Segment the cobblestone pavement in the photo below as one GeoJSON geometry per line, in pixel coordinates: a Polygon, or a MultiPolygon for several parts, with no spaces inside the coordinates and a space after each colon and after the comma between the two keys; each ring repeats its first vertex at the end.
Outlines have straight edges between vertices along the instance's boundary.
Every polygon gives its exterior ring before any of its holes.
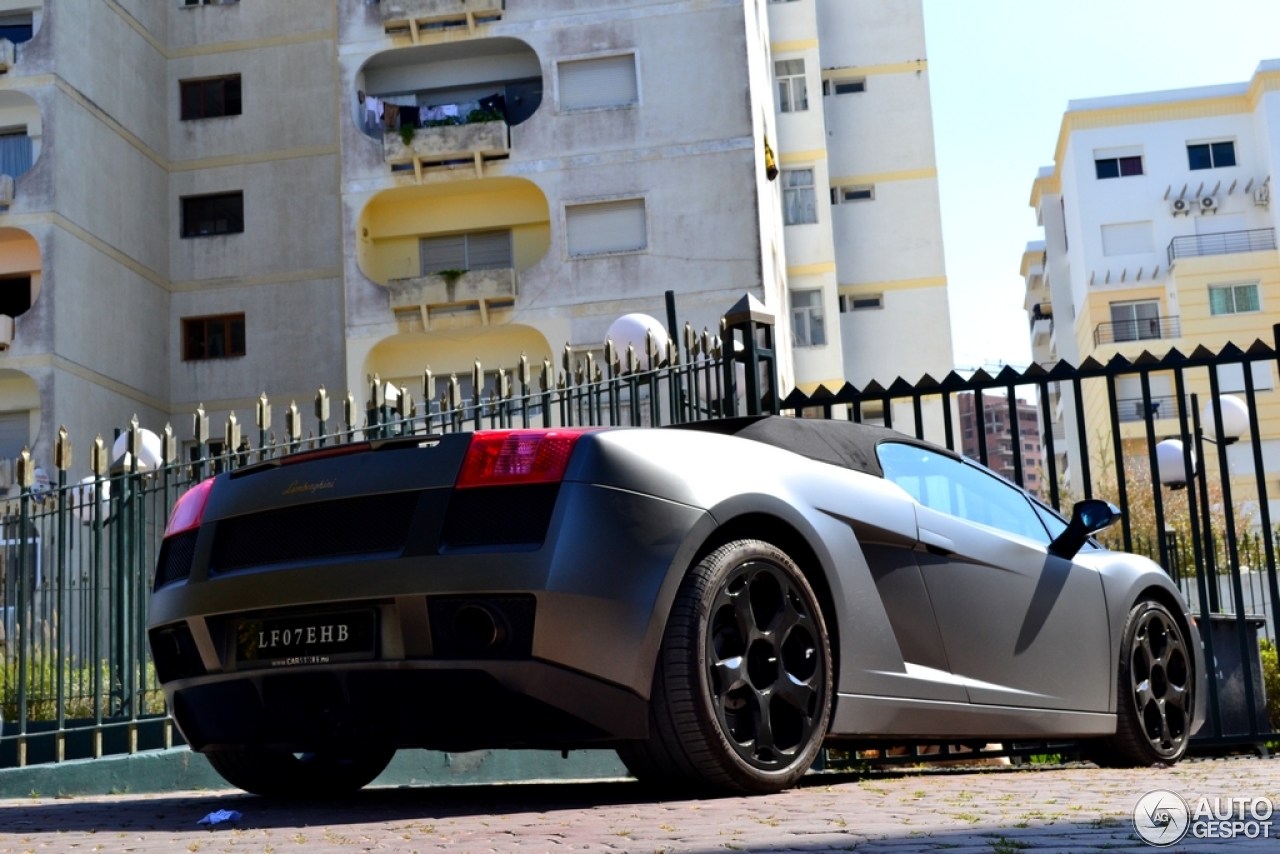
{"type": "MultiPolygon", "coordinates": [[[[989,769],[817,776],[795,790],[763,797],[663,800],[632,782],[368,790],[341,802],[307,805],[271,802],[241,794],[192,792],[169,795],[31,799],[0,802],[0,852],[101,851],[269,852],[275,854],[363,851],[697,852],[850,851],[877,854],[946,850],[960,854],[1011,854],[1017,852],[1153,851],[1135,836],[1130,817],[1138,797],[1155,788],[1176,791],[1193,804],[1200,797],[1267,796],[1280,803],[1280,760],[1235,759],[1184,763],[1171,769],[1112,771],[1082,765],[1041,770],[989,769]],[[196,820],[216,809],[239,810],[244,816],[238,826],[204,830],[196,820]]],[[[1189,836],[1171,851],[1238,852],[1279,850],[1274,839],[1194,840],[1189,836]]],[[[1280,835],[1280,814],[1272,827],[1280,835]]]]}

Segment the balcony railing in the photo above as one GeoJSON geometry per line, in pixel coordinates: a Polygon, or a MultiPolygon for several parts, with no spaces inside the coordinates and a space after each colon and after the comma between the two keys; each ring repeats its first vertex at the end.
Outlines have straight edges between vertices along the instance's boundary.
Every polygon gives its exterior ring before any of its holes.
{"type": "Polygon", "coordinates": [[[420,31],[427,30],[466,27],[473,32],[477,24],[501,19],[505,4],[504,0],[380,0],[381,15],[385,31],[389,33],[408,31],[414,42],[418,43],[420,31]]]}
{"type": "Polygon", "coordinates": [[[1154,396],[1146,403],[1140,398],[1131,399],[1117,398],[1116,403],[1118,418],[1120,422],[1126,422],[1145,421],[1148,410],[1156,420],[1174,418],[1178,416],[1176,396],[1154,396]]]}
{"type": "Polygon", "coordinates": [[[387,282],[392,310],[422,306],[429,310],[435,307],[440,307],[513,300],[517,294],[517,278],[512,268],[481,270],[455,271],[391,280],[387,282]]]}
{"type": "Polygon", "coordinates": [[[1277,248],[1275,228],[1175,237],[1168,247],[1168,260],[1170,264],[1180,258],[1196,257],[1272,250],[1277,248]]]}
{"type": "Polygon", "coordinates": [[[1179,316],[1169,316],[1100,323],[1095,329],[1093,336],[1094,345],[1150,340],[1173,339],[1181,337],[1179,316]]]}
{"type": "Polygon", "coordinates": [[[412,164],[419,177],[423,168],[474,162],[478,173],[484,160],[500,158],[509,155],[509,128],[503,120],[477,123],[420,128],[414,130],[411,140],[407,145],[399,132],[389,132],[383,137],[384,159],[389,166],[412,164]]]}

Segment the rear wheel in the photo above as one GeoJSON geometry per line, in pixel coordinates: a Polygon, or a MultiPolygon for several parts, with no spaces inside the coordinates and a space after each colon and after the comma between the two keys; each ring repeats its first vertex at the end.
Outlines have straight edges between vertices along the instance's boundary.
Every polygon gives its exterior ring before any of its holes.
{"type": "Polygon", "coordinates": [[[1124,631],[1118,678],[1117,727],[1115,735],[1090,744],[1087,757],[1103,767],[1148,767],[1159,763],[1172,764],[1180,760],[1186,752],[1194,706],[1193,658],[1179,622],[1165,606],[1153,600],[1141,600],[1131,611],[1124,631]]]}
{"type": "Polygon", "coordinates": [[[394,756],[395,748],[365,748],[349,751],[325,750],[298,754],[270,751],[254,748],[212,750],[205,754],[213,767],[227,782],[250,793],[270,797],[321,797],[348,794],[363,788],[382,772],[394,756]]]}
{"type": "Polygon", "coordinates": [[[758,540],[741,540],[727,544],[706,557],[685,578],[672,609],[656,668],[650,705],[650,734],[647,740],[629,742],[618,749],[625,764],[641,781],[658,784],[693,784],[744,793],[776,792],[793,784],[813,765],[828,727],[832,692],[832,662],[826,627],[815,594],[796,564],[776,547],[758,540]]]}

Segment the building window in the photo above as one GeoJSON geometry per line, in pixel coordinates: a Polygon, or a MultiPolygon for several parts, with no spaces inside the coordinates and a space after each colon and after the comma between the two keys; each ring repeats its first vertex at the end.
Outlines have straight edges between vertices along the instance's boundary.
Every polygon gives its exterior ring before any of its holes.
{"type": "Polygon", "coordinates": [[[16,44],[24,43],[31,40],[34,34],[34,21],[32,12],[22,12],[18,13],[0,14],[0,39],[6,39],[16,44]]]}
{"type": "Polygon", "coordinates": [[[0,174],[18,177],[26,173],[32,166],[34,149],[26,128],[0,131],[0,174]]]}
{"type": "Polygon", "coordinates": [[[559,62],[557,66],[559,109],[563,111],[634,106],[639,103],[638,79],[635,53],[559,62]]]}
{"type": "Polygon", "coordinates": [[[813,169],[798,169],[794,170],[782,170],[784,224],[789,225],[818,223],[813,169]]]}
{"type": "Polygon", "coordinates": [[[647,213],[644,199],[625,200],[566,206],[565,211],[568,256],[579,257],[614,253],[640,251],[647,248],[647,213]]]}
{"type": "Polygon", "coordinates": [[[795,346],[816,346],[826,344],[821,290],[808,290],[804,291],[794,291],[790,293],[795,346]]]}
{"type": "Polygon", "coordinates": [[[180,81],[181,99],[181,117],[182,121],[209,118],[240,115],[242,111],[241,100],[241,75],[228,75],[230,76],[199,80],[180,81]]]}
{"type": "Polygon", "coordinates": [[[1159,301],[1148,301],[1117,303],[1110,303],[1110,314],[1113,325],[1113,341],[1118,342],[1155,339],[1161,339],[1160,306],[1159,301]]]}
{"type": "Polygon", "coordinates": [[[243,193],[239,191],[231,193],[181,198],[182,215],[181,236],[185,238],[240,233],[244,232],[243,201],[243,193]]]}
{"type": "Polygon", "coordinates": [[[183,319],[183,361],[191,361],[245,356],[245,314],[217,316],[183,319]]]}
{"type": "Polygon", "coordinates": [[[1231,167],[1236,165],[1236,155],[1233,141],[1218,142],[1201,144],[1188,144],[1187,148],[1190,170],[1198,170],[1231,167]]]}
{"type": "Polygon", "coordinates": [[[1244,284],[1245,285],[1212,286],[1208,288],[1211,315],[1216,316],[1221,315],[1260,312],[1260,303],[1257,284],[1244,284]]]}
{"type": "Polygon", "coordinates": [[[1095,159],[1096,178],[1101,179],[1135,176],[1140,176],[1144,174],[1143,159],[1141,156],[1095,159]]]}
{"type": "Polygon", "coordinates": [[[780,111],[784,113],[807,111],[808,106],[804,59],[775,61],[775,73],[778,83],[780,111]]]}
{"type": "Polygon", "coordinates": [[[879,294],[868,294],[866,295],[843,295],[839,297],[839,305],[841,313],[847,313],[853,311],[874,310],[883,309],[883,296],[879,294]]]}
{"type": "Polygon", "coordinates": [[[501,269],[513,268],[512,234],[511,230],[503,230],[424,238],[420,239],[421,274],[428,275],[448,270],[453,271],[501,269]]]}
{"type": "Polygon", "coordinates": [[[849,78],[847,79],[832,79],[823,81],[823,94],[827,96],[861,93],[866,92],[866,78],[849,78]]]}
{"type": "Polygon", "coordinates": [[[832,187],[831,192],[831,201],[832,205],[863,201],[869,201],[875,198],[874,185],[856,185],[852,186],[832,187]]]}
{"type": "Polygon", "coordinates": [[[0,314],[13,318],[20,316],[31,308],[31,275],[0,276],[0,314]]]}

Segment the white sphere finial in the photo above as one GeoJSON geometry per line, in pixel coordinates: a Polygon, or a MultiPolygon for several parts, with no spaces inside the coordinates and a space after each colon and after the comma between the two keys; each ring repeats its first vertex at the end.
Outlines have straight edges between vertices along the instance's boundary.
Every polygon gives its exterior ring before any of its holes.
{"type": "Polygon", "coordinates": [[[1195,474],[1196,460],[1194,450],[1191,454],[1191,470],[1186,469],[1183,441],[1176,439],[1168,439],[1157,443],[1156,448],[1159,483],[1174,488],[1182,488],[1195,474]]]}
{"type": "MultiPolygon", "coordinates": [[[[1245,402],[1236,395],[1223,394],[1218,398],[1222,413],[1222,436],[1226,442],[1233,442],[1249,432],[1249,411],[1245,402]]],[[[1213,401],[1209,401],[1202,410],[1202,424],[1205,435],[1212,439],[1216,438],[1217,432],[1213,401]]]]}

